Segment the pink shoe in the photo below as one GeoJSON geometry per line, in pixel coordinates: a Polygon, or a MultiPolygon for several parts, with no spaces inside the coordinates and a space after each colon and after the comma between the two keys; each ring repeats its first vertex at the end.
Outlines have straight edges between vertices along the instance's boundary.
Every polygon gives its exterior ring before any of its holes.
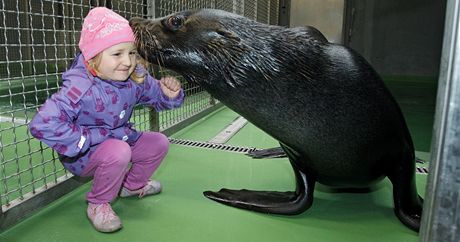
{"type": "Polygon", "coordinates": [[[113,232],[118,230],[122,228],[121,222],[119,218],[112,209],[109,203],[98,204],[88,203],[87,214],[88,217],[97,231],[104,232],[113,232]]]}
{"type": "Polygon", "coordinates": [[[153,180],[149,180],[147,184],[144,187],[137,190],[130,190],[124,187],[121,190],[119,196],[122,197],[127,197],[137,195],[141,198],[146,195],[152,195],[160,193],[162,189],[160,182],[153,180]]]}

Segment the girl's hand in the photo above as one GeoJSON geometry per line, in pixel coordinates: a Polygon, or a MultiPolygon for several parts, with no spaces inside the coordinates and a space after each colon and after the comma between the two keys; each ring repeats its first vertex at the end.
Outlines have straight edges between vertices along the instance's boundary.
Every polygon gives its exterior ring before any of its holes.
{"type": "Polygon", "coordinates": [[[181,88],[181,83],[174,77],[169,76],[167,77],[162,77],[160,80],[160,86],[163,93],[171,99],[173,99],[179,95],[181,88]]]}

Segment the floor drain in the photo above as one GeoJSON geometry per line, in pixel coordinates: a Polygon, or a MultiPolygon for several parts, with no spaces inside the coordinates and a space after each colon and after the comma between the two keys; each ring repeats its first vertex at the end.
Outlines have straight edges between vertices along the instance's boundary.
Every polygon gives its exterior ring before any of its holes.
{"type": "MultiPolygon", "coordinates": [[[[209,149],[220,150],[230,152],[247,154],[249,152],[259,150],[261,150],[253,147],[243,147],[228,145],[209,142],[197,141],[187,140],[181,139],[169,138],[170,143],[173,144],[181,145],[191,147],[204,148],[209,149]]],[[[421,174],[428,174],[428,169],[424,167],[416,167],[416,173],[421,174]]]]}
{"type": "Polygon", "coordinates": [[[169,138],[170,143],[173,144],[181,145],[191,147],[193,147],[211,149],[219,150],[238,153],[248,153],[248,152],[256,150],[256,148],[252,147],[242,147],[229,145],[210,142],[197,141],[185,140],[181,139],[169,138]]]}
{"type": "Polygon", "coordinates": [[[424,167],[416,167],[416,172],[420,174],[428,174],[428,169],[424,167]]]}

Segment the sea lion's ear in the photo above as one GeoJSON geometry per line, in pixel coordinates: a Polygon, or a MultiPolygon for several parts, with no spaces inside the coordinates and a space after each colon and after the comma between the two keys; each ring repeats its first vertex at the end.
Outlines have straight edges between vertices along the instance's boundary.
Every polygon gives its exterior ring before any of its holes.
{"type": "Polygon", "coordinates": [[[226,30],[227,29],[217,29],[216,31],[218,34],[223,36],[227,38],[235,40],[239,42],[240,40],[240,39],[234,32],[226,30]]]}

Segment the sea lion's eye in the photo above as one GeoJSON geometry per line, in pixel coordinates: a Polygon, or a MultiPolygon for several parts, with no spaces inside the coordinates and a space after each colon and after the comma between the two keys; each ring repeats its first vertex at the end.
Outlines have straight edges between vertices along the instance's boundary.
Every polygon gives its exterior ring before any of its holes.
{"type": "Polygon", "coordinates": [[[177,30],[181,28],[183,26],[184,22],[184,18],[181,16],[171,16],[167,21],[168,27],[172,30],[177,30]]]}

